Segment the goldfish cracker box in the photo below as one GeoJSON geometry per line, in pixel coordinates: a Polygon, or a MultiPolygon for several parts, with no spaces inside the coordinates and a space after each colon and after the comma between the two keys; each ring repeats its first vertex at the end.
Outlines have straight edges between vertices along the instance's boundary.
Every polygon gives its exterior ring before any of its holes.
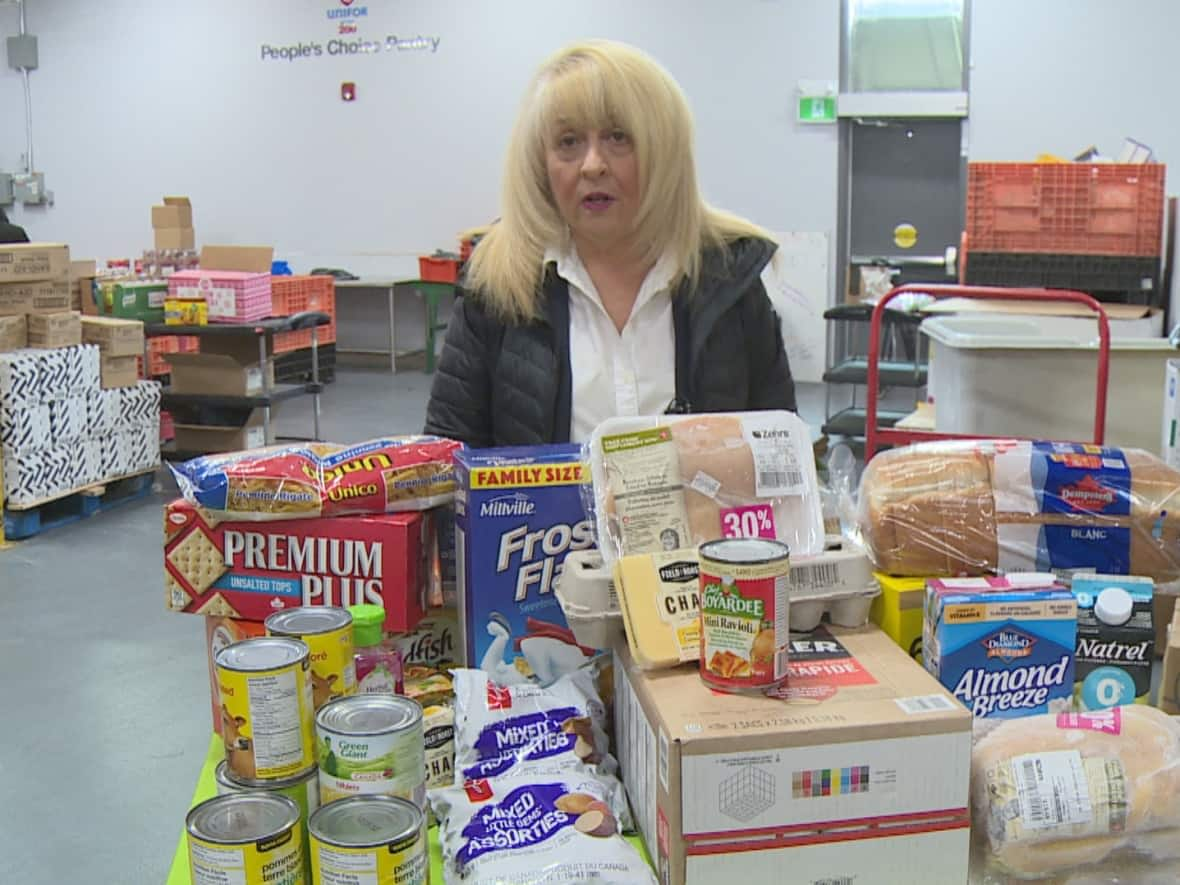
{"type": "Polygon", "coordinates": [[[927,670],[978,718],[1014,718],[1040,713],[1067,713],[1072,706],[1077,628],[1077,602],[1071,591],[1057,582],[1053,574],[1016,573],[1002,578],[966,578],[929,580],[927,585],[923,631],[923,659],[927,670]]]}
{"type": "Polygon", "coordinates": [[[457,491],[455,545],[460,631],[468,665],[487,671],[496,682],[507,685],[535,681],[545,684],[582,665],[596,651],[579,646],[568,627],[554,590],[568,552],[593,547],[593,525],[583,506],[583,488],[589,481],[589,471],[577,444],[459,451],[455,455],[457,491]]]}

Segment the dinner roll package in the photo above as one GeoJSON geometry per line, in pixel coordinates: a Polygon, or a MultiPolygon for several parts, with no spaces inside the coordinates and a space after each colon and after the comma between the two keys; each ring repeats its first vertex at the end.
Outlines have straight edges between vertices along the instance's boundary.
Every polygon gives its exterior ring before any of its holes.
{"type": "Polygon", "coordinates": [[[858,523],[863,539],[879,571],[903,577],[972,576],[1023,571],[1092,572],[1148,576],[1158,584],[1180,580],[1180,473],[1146,451],[1070,443],[986,440],[924,443],[880,453],[866,467],[860,483],[858,523]]]}
{"type": "Polygon", "coordinates": [[[760,537],[776,539],[789,545],[792,558],[822,553],[825,541],[822,508],[809,427],[796,415],[785,410],[741,413],[672,415],[611,418],[597,427],[589,443],[598,544],[608,567],[624,556],[690,548],[722,537],[760,537]]]}
{"type": "Polygon", "coordinates": [[[981,882],[994,883],[1054,877],[1054,881],[1073,881],[1071,873],[1092,874],[1110,864],[1121,871],[1136,864],[1152,866],[1180,859],[1180,723],[1158,710],[1141,704],[1090,713],[1064,713],[1005,720],[978,736],[972,753],[972,803],[976,836],[987,838],[979,859],[981,882]]]}

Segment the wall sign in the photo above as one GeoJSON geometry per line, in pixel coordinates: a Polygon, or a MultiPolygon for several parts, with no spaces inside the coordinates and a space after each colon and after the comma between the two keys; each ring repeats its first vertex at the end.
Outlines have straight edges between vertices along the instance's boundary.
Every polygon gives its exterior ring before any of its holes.
{"type": "Polygon", "coordinates": [[[437,52],[442,38],[435,35],[391,35],[367,39],[359,35],[361,24],[368,22],[369,10],[368,6],[357,5],[357,0],[335,0],[326,8],[326,16],[337,36],[325,41],[311,40],[282,44],[264,43],[260,45],[260,61],[292,61],[338,56],[383,55],[406,52],[437,52]]]}

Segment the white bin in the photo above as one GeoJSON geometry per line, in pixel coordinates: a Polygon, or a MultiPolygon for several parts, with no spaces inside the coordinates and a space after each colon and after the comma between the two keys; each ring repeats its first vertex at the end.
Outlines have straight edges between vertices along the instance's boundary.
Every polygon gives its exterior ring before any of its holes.
{"type": "MultiPolygon", "coordinates": [[[[934,401],[935,431],[986,436],[1010,436],[1069,441],[1090,441],[1093,437],[1098,341],[1047,335],[1035,320],[1015,317],[959,315],[927,319],[920,328],[931,340],[929,394],[934,401]]],[[[1178,353],[1164,338],[1112,339],[1106,431],[1106,444],[1159,451],[1166,361],[1178,353]]]]}

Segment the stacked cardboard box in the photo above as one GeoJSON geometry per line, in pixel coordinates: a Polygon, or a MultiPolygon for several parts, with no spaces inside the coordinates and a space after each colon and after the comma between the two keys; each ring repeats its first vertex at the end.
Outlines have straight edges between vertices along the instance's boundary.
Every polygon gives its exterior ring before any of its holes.
{"type": "Polygon", "coordinates": [[[60,345],[47,342],[47,328],[54,325],[56,333],[52,338],[66,344],[78,344],[67,336],[62,339],[62,324],[69,326],[70,320],[61,319],[56,324],[37,320],[35,342],[30,342],[27,317],[68,314],[72,304],[69,275],[70,267],[68,247],[62,244],[32,243],[0,246],[0,353],[13,351],[27,346],[50,347],[60,345]]]}
{"type": "MultiPolygon", "coordinates": [[[[216,395],[231,397],[254,397],[262,395],[275,384],[273,359],[260,363],[257,342],[252,338],[211,339],[203,341],[201,353],[165,354],[164,358],[171,367],[171,392],[216,395]]],[[[186,420],[178,414],[175,426],[176,445],[179,450],[209,452],[241,450],[261,447],[267,444],[262,409],[225,409],[214,423],[198,423],[186,420]]],[[[201,420],[209,422],[207,413],[201,420]]]]}
{"type": "Polygon", "coordinates": [[[159,462],[159,385],[144,381],[133,387],[103,390],[100,385],[100,350],[92,344],[52,349],[26,349],[0,354],[0,442],[4,465],[5,498],[13,506],[28,506],[64,495],[87,486],[155,468],[159,462]]]}
{"type": "Polygon", "coordinates": [[[166,250],[192,250],[195,245],[191,202],[187,196],[163,197],[163,205],[152,206],[151,215],[155,249],[159,251],[166,250]]]}
{"type": "Polygon", "coordinates": [[[144,353],[144,334],[142,322],[105,317],[87,317],[82,320],[82,337],[85,342],[98,346],[101,353],[101,385],[103,389],[134,386],[138,380],[137,358],[144,353]]]}

